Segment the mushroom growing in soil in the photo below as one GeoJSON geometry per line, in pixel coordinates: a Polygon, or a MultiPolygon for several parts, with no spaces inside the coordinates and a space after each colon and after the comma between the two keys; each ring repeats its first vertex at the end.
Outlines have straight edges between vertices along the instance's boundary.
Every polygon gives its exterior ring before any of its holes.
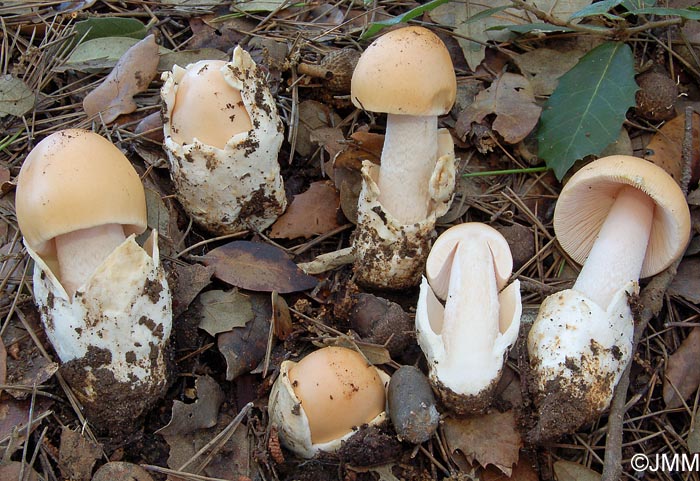
{"type": "Polygon", "coordinates": [[[384,372],[369,364],[363,356],[354,350],[340,347],[325,347],[308,355],[298,362],[284,361],[281,366],[279,376],[273,385],[268,408],[271,424],[277,427],[282,444],[300,457],[312,459],[319,451],[334,452],[364,424],[376,425],[385,420],[386,391],[390,378],[384,372]]]}
{"type": "Polygon", "coordinates": [[[182,68],[176,65],[171,72],[164,72],[161,94],[164,105],[164,143],[177,196],[184,208],[195,221],[213,233],[228,234],[251,227],[261,230],[271,225],[286,207],[286,197],[277,157],[283,140],[283,127],[274,101],[263,74],[246,51],[236,46],[231,62],[203,60],[182,68]]]}
{"type": "Polygon", "coordinates": [[[172,322],[171,298],[165,274],[159,261],[156,231],[141,248],[134,237],[147,229],[145,192],[138,175],[129,161],[112,143],[95,133],[83,130],[69,129],[52,134],[38,143],[25,159],[17,179],[16,202],[17,219],[29,254],[35,262],[33,280],[34,295],[46,333],[61,362],[63,374],[85,407],[87,418],[99,428],[113,432],[128,431],[135,426],[135,420],[158,400],[167,387],[166,346],[172,322]]]}
{"type": "Polygon", "coordinates": [[[357,280],[366,286],[399,289],[415,285],[419,282],[434,231],[435,219],[446,212],[450,204],[455,182],[454,146],[449,132],[438,128],[438,116],[449,112],[456,98],[456,78],[449,52],[439,37],[423,27],[405,27],[390,32],[378,38],[362,54],[354,71],[351,84],[352,103],[365,110],[388,113],[380,167],[366,160],[362,167],[363,183],[358,206],[358,225],[354,243],[356,256],[355,269],[357,280]]]}
{"type": "Polygon", "coordinates": [[[508,351],[517,338],[522,310],[518,279],[506,285],[512,270],[513,261],[508,244],[501,234],[491,227],[480,223],[466,223],[452,227],[439,236],[428,257],[416,312],[417,340],[428,361],[431,381],[436,391],[447,407],[459,414],[482,411],[489,406],[508,351]]]}
{"type": "Polygon", "coordinates": [[[630,156],[616,155],[595,160],[574,174],[561,191],[554,213],[554,226],[560,245],[574,260],[584,264],[573,288],[545,298],[528,337],[528,347],[534,378],[540,420],[530,435],[535,442],[553,439],[593,419],[608,407],[615,387],[632,354],[634,321],[628,298],[639,293],[638,280],[662,271],[683,254],[690,236],[690,214],[684,195],[674,180],[661,168],[645,160],[630,156]]]}

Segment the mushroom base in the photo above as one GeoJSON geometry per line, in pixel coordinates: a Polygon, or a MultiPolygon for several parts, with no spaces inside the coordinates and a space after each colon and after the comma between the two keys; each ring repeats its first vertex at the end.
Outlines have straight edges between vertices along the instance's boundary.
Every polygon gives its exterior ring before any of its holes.
{"type": "Polygon", "coordinates": [[[283,140],[283,127],[264,77],[248,53],[237,46],[232,60],[222,71],[227,83],[240,91],[242,100],[253,126],[252,130],[233,135],[222,150],[195,139],[191,144],[180,144],[174,140],[172,134],[171,115],[177,95],[178,84],[185,74],[185,69],[176,66],[173,72],[164,72],[161,93],[164,106],[164,148],[168,156],[171,175],[179,201],[193,220],[214,234],[225,235],[253,227],[262,230],[271,225],[286,208],[286,197],[277,157],[283,140]]]}
{"type": "Polygon", "coordinates": [[[545,299],[528,336],[528,349],[530,357],[532,385],[538,416],[538,423],[529,433],[530,441],[538,443],[554,440],[564,434],[572,432],[584,424],[593,420],[608,407],[613,396],[615,387],[632,356],[634,321],[628,301],[629,296],[638,294],[639,288],[637,282],[631,282],[616,292],[607,310],[602,308],[580,293],[571,289],[554,294],[545,299]]]}
{"type": "Polygon", "coordinates": [[[100,431],[118,440],[136,430],[140,426],[142,417],[152,408],[156,401],[163,398],[170,384],[169,351],[162,349],[155,354],[154,365],[163,364],[166,368],[153,373],[154,382],[135,383],[118,381],[110,367],[111,355],[109,350],[90,347],[84,357],[61,364],[60,371],[82,405],[85,417],[100,431]]]}
{"type": "Polygon", "coordinates": [[[167,345],[172,326],[171,296],[164,271],[160,265],[157,244],[156,231],[146,243],[148,252],[137,244],[133,235],[128,238],[110,254],[73,296],[69,296],[47,264],[30,247],[26,248],[35,262],[33,281],[34,295],[47,336],[62,363],[62,369],[70,386],[84,406],[87,418],[97,429],[117,435],[129,432],[137,427],[137,419],[155,404],[167,388],[169,376],[167,345]]]}
{"type": "MultiPolygon", "coordinates": [[[[379,201],[379,193],[378,180],[380,167],[368,161],[363,162],[362,173],[363,182],[358,204],[358,219],[353,241],[353,248],[355,256],[354,270],[357,284],[370,288],[401,289],[417,285],[420,281],[433,238],[436,219],[447,212],[451,204],[455,183],[456,170],[453,144],[449,132],[441,128],[438,132],[438,160],[430,181],[429,192],[431,202],[426,219],[412,224],[402,224],[385,209],[379,201]]],[[[405,202],[412,202],[409,197],[405,202]]]]}
{"type": "Polygon", "coordinates": [[[432,376],[430,378],[433,389],[437,397],[447,410],[455,414],[460,416],[485,413],[491,405],[495,396],[495,392],[501,377],[501,371],[498,376],[486,387],[476,394],[469,394],[457,393],[432,376]]]}

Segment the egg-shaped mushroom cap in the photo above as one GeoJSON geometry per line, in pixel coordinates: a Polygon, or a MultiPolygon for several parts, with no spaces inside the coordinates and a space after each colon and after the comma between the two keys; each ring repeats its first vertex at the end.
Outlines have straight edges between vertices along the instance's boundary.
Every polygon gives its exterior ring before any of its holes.
{"type": "Polygon", "coordinates": [[[16,198],[15,202],[18,223],[27,244],[41,255],[46,255],[53,251],[53,239],[57,236],[78,230],[111,223],[123,224],[126,235],[143,232],[147,226],[145,194],[140,178],[129,161],[116,146],[101,136],[87,130],[67,129],[50,135],[36,145],[25,159],[17,179],[16,198]]]}
{"type": "Polygon", "coordinates": [[[313,444],[328,442],[343,436],[353,429],[370,422],[385,410],[386,388],[375,367],[368,363],[364,357],[354,350],[341,347],[326,347],[309,354],[291,368],[288,373],[292,387],[308,419],[313,444]]]}
{"type": "Polygon", "coordinates": [[[448,50],[439,37],[426,28],[412,26],[394,30],[376,39],[361,56],[353,73],[351,84],[351,95],[354,105],[369,111],[420,116],[447,114],[456,100],[456,79],[452,62],[448,50]]]}
{"type": "Polygon", "coordinates": [[[560,245],[576,262],[583,263],[588,255],[620,189],[625,186],[637,188],[653,199],[655,205],[649,241],[640,277],[649,277],[665,269],[684,252],[690,236],[690,215],[688,205],[679,186],[669,174],[657,165],[640,158],[622,155],[614,155],[596,160],[585,166],[573,175],[561,191],[554,211],[554,228],[560,245]]]}

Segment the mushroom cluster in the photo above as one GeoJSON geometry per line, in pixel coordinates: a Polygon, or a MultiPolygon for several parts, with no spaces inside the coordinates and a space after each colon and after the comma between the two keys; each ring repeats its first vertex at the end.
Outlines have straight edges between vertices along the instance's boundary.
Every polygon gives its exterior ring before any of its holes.
{"type": "Polygon", "coordinates": [[[125,430],[163,394],[168,385],[166,345],[171,331],[172,319],[171,297],[164,270],[160,265],[156,231],[141,248],[134,237],[147,228],[145,194],[139,177],[130,162],[112,143],[95,133],[83,130],[69,129],[52,134],[38,143],[26,158],[17,179],[16,200],[17,219],[28,252],[35,262],[33,279],[34,295],[47,336],[61,361],[63,374],[84,405],[88,419],[97,426],[112,431],[125,430]]]}
{"type": "Polygon", "coordinates": [[[421,284],[420,295],[416,311],[416,328],[418,342],[428,361],[431,383],[447,407],[460,414],[483,411],[491,403],[494,389],[500,377],[507,352],[517,338],[522,310],[519,280],[507,284],[512,270],[513,260],[507,241],[498,231],[482,223],[466,223],[452,227],[438,237],[427,259],[426,276],[421,284]]]}
{"type": "Polygon", "coordinates": [[[176,65],[171,72],[164,72],[161,94],[164,105],[164,144],[177,197],[190,216],[203,227],[216,234],[228,234],[249,228],[263,229],[271,225],[286,208],[286,197],[277,157],[283,140],[283,127],[273,98],[268,88],[263,74],[246,51],[237,46],[230,62],[207,60],[200,61],[183,68],[176,65]]]}
{"type": "Polygon", "coordinates": [[[351,84],[351,99],[356,106],[369,111],[387,113],[386,133],[381,158],[381,167],[365,160],[362,169],[363,184],[358,203],[358,219],[354,242],[356,279],[361,284],[371,287],[399,289],[418,284],[434,233],[435,220],[448,211],[455,183],[454,143],[447,129],[438,129],[437,117],[449,112],[456,98],[456,78],[449,52],[439,37],[425,28],[412,26],[394,30],[378,38],[362,54],[353,73],[351,84]]]}
{"type": "Polygon", "coordinates": [[[268,408],[271,424],[277,428],[280,439],[284,446],[303,458],[313,458],[319,451],[334,452],[364,424],[378,424],[385,420],[386,391],[390,377],[373,366],[357,351],[340,347],[326,347],[311,353],[298,362],[284,361],[281,366],[279,375],[271,391],[268,408]]]}
{"type": "Polygon", "coordinates": [[[597,159],[574,174],[561,191],[554,213],[554,228],[561,247],[576,261],[584,264],[573,288],[546,297],[528,336],[528,346],[537,395],[539,422],[531,434],[533,440],[545,440],[573,430],[593,419],[608,407],[615,387],[632,354],[634,322],[628,298],[639,293],[638,280],[655,274],[665,269],[684,252],[690,236],[690,214],[683,193],[675,181],[660,167],[636,157],[618,155],[597,159]]]}

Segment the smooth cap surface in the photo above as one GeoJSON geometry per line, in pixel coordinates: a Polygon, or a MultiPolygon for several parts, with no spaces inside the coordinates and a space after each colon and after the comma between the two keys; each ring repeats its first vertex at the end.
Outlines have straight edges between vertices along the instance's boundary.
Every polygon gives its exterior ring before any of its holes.
{"type": "Polygon", "coordinates": [[[126,235],[143,232],[147,226],[145,195],[141,180],[129,161],[116,146],[101,136],[87,130],[67,129],[50,135],[37,144],[25,159],[17,180],[16,199],[16,210],[19,226],[27,244],[40,254],[45,254],[53,249],[52,238],[66,233],[109,223],[123,224],[126,235]]]}
{"type": "Polygon", "coordinates": [[[447,48],[437,35],[422,27],[411,26],[391,31],[375,40],[361,56],[353,73],[351,84],[351,95],[354,105],[368,111],[410,115],[442,115],[448,113],[454,103],[456,95],[456,79],[452,62],[447,48]]]}
{"type": "Polygon", "coordinates": [[[631,156],[615,155],[593,161],[574,174],[561,191],[554,213],[554,227],[559,243],[576,262],[583,263],[587,257],[621,187],[632,186],[644,192],[653,199],[656,204],[649,241],[640,277],[649,277],[663,270],[684,252],[690,233],[690,215],[688,205],[680,188],[670,175],[661,168],[643,159],[631,156]]]}
{"type": "Polygon", "coordinates": [[[223,150],[233,135],[249,131],[252,127],[250,117],[243,103],[240,91],[227,83],[222,72],[230,64],[219,60],[203,60],[187,66],[185,73],[178,84],[175,102],[171,114],[171,134],[174,140],[180,144],[191,144],[195,138],[204,143],[223,150]]]}
{"type": "Polygon", "coordinates": [[[353,429],[371,421],[385,410],[385,387],[375,367],[371,365],[356,351],[340,347],[326,347],[309,354],[289,370],[289,379],[294,390],[308,419],[313,444],[328,442],[343,436],[353,429]]]}

